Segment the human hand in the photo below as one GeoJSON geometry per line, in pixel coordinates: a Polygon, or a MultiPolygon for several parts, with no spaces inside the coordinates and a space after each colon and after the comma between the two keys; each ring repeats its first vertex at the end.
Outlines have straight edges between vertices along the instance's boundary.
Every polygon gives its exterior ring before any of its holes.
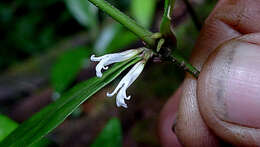
{"type": "Polygon", "coordinates": [[[163,109],[160,116],[159,127],[159,132],[161,144],[165,147],[180,146],[182,145],[191,147],[196,146],[200,147],[205,146],[221,146],[225,143],[231,144],[237,146],[260,146],[260,32],[260,14],[260,0],[220,0],[211,14],[206,21],[192,54],[191,63],[201,71],[201,73],[198,80],[188,75],[180,88],[168,102],[163,109]],[[176,114],[178,114],[174,133],[171,129],[176,119],[176,114]]]}

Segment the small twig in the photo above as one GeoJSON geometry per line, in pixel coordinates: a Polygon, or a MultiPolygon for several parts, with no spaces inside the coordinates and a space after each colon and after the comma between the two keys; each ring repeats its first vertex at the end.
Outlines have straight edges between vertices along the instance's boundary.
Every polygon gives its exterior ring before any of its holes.
{"type": "Polygon", "coordinates": [[[192,75],[197,79],[200,73],[197,69],[188,62],[188,60],[187,60],[181,55],[180,51],[176,49],[165,48],[161,51],[164,57],[165,57],[164,60],[169,61],[176,64],[186,71],[190,73],[192,75]]]}
{"type": "MultiPolygon", "coordinates": [[[[117,21],[123,25],[128,29],[135,34],[145,42],[147,46],[148,46],[152,49],[156,49],[158,43],[156,38],[153,38],[153,33],[148,30],[144,28],[138,24],[132,19],[110,4],[107,1],[103,0],[88,0],[91,2],[95,5],[113,18],[117,21]]],[[[174,52],[171,57],[178,62],[179,65],[183,64],[183,68],[185,69],[195,77],[197,78],[199,73],[196,69],[195,67],[194,67],[190,64],[178,53],[173,51],[174,52]]],[[[172,0],[168,0],[169,3],[173,5],[174,1],[172,0]]],[[[168,9],[170,10],[169,11],[173,8],[172,7],[168,9]]],[[[168,54],[167,57],[170,57],[168,54]]]]}
{"type": "Polygon", "coordinates": [[[128,29],[135,34],[140,38],[147,43],[147,45],[151,47],[155,46],[156,42],[156,40],[152,38],[151,37],[153,33],[148,30],[144,28],[140,25],[135,22],[135,21],[125,14],[123,13],[119,10],[107,2],[108,1],[102,0],[88,0],[92,3],[109,15],[117,21],[123,25],[128,29]]]}
{"type": "Polygon", "coordinates": [[[170,60],[173,62],[175,62],[186,71],[193,75],[193,76],[197,79],[200,73],[197,69],[193,66],[185,59],[181,56],[180,55],[177,51],[176,48],[172,53],[170,60]]]}

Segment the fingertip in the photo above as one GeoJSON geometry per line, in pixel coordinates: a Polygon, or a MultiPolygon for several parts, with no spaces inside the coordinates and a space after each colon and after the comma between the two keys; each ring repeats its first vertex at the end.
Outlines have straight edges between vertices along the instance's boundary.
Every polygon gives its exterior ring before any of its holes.
{"type": "Polygon", "coordinates": [[[181,147],[181,146],[176,135],[173,131],[172,128],[176,120],[176,116],[178,108],[179,99],[181,94],[181,88],[179,88],[176,92],[167,102],[164,106],[160,114],[158,125],[158,131],[160,142],[163,147],[181,147]]]}
{"type": "Polygon", "coordinates": [[[198,102],[196,96],[196,85],[197,80],[192,76],[188,74],[182,86],[183,89],[182,92],[179,105],[177,123],[175,128],[176,134],[181,143],[185,146],[190,146],[197,147],[206,146],[215,147],[219,146],[219,141],[217,137],[213,134],[205,123],[201,116],[198,106],[198,102]]]}
{"type": "Polygon", "coordinates": [[[260,64],[260,33],[256,34],[251,34],[226,42],[211,54],[205,63],[199,76],[197,93],[200,111],[206,124],[212,129],[215,134],[224,140],[234,145],[251,146],[255,146],[260,145],[260,115],[259,117],[260,109],[260,64]]]}

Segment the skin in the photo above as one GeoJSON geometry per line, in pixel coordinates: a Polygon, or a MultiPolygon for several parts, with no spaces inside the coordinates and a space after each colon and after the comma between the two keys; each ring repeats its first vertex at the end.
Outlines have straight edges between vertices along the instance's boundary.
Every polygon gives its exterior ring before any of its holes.
{"type": "Polygon", "coordinates": [[[179,89],[169,100],[165,105],[161,112],[158,130],[162,146],[167,147],[179,146],[200,147],[232,145],[235,146],[260,146],[260,32],[260,4],[260,0],[220,0],[206,21],[195,46],[190,62],[201,72],[198,80],[187,74],[185,81],[179,89]],[[172,129],[174,125],[174,132],[172,129]]]}

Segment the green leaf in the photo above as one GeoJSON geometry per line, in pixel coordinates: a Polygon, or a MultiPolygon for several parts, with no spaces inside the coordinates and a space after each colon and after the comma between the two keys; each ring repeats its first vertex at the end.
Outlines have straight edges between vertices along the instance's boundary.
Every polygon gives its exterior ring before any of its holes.
{"type": "Polygon", "coordinates": [[[106,51],[105,49],[105,53],[109,53],[118,51],[123,48],[124,48],[129,45],[130,45],[139,39],[138,38],[136,35],[124,28],[122,28],[115,36],[109,45],[108,44],[106,51]]]}
{"type": "Polygon", "coordinates": [[[156,0],[132,0],[130,10],[131,8],[131,12],[132,16],[136,19],[136,21],[144,27],[147,28],[149,28],[152,22],[154,14],[156,7],[156,0]]]}
{"type": "MultiPolygon", "coordinates": [[[[17,123],[5,116],[0,114],[0,142],[6,137],[13,131],[18,127],[18,123],[17,123]]],[[[49,145],[50,144],[50,140],[49,142],[46,138],[44,138],[39,141],[29,146],[32,147],[44,147],[49,145]]]]}
{"type": "Polygon", "coordinates": [[[98,38],[95,43],[94,48],[95,53],[99,55],[105,53],[105,51],[113,39],[120,30],[121,29],[120,24],[116,23],[111,23],[107,25],[102,29],[102,30],[99,35],[98,38]]]}
{"type": "Polygon", "coordinates": [[[52,69],[51,74],[51,83],[56,92],[61,93],[73,82],[83,66],[88,60],[86,60],[90,55],[90,49],[83,47],[78,47],[74,49],[69,51],[68,51],[61,55],[52,69]]]}
{"type": "Polygon", "coordinates": [[[17,128],[18,124],[12,120],[5,116],[0,114],[0,142],[7,136],[15,129],[17,128]]]}
{"type": "Polygon", "coordinates": [[[72,14],[81,25],[88,27],[96,27],[97,23],[97,15],[98,9],[92,4],[87,0],[65,0],[65,2],[67,6],[72,14]]]}
{"type": "Polygon", "coordinates": [[[108,84],[116,78],[121,73],[130,66],[139,61],[141,58],[136,58],[136,59],[116,64],[109,70],[100,78],[94,77],[88,80],[77,85],[69,91],[56,101],[46,107],[39,112],[34,115],[29,119],[23,123],[4,140],[0,144],[0,146],[17,147],[21,147],[30,145],[34,143],[42,138],[49,133],[66,119],[77,107],[102,88],[108,84]]]}
{"type": "Polygon", "coordinates": [[[122,145],[122,131],[121,127],[120,120],[116,118],[112,118],[106,125],[105,127],[99,135],[91,146],[92,147],[121,147],[122,145]]]}
{"type": "Polygon", "coordinates": [[[116,52],[123,48],[124,48],[134,42],[138,39],[136,35],[129,31],[119,23],[113,23],[106,26],[105,27],[100,34],[94,46],[95,53],[99,54],[105,54],[113,52],[116,52]]]}
{"type": "Polygon", "coordinates": [[[172,35],[171,24],[171,15],[175,4],[175,0],[165,0],[164,8],[164,12],[160,26],[160,32],[164,35],[172,35]]]}

